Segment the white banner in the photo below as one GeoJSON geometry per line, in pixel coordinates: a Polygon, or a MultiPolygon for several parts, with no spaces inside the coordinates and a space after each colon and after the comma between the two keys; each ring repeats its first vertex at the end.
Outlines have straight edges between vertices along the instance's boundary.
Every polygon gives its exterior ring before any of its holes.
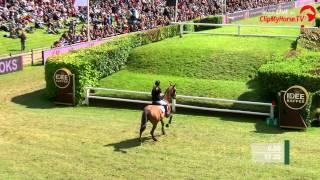
{"type": "Polygon", "coordinates": [[[75,7],[82,6],[87,6],[87,0],[75,0],[75,6],[74,4],[75,7]]]}

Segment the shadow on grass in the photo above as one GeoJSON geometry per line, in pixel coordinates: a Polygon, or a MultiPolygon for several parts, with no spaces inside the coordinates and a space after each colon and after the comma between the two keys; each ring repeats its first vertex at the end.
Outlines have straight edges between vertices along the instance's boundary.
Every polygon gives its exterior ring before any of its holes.
{"type": "MultiPolygon", "coordinates": [[[[136,147],[141,146],[141,144],[138,138],[132,138],[134,139],[130,139],[122,141],[115,143],[104,145],[104,147],[108,147],[112,146],[114,147],[114,151],[123,153],[127,153],[127,151],[126,150],[131,148],[135,148],[136,147]]],[[[142,138],[142,143],[143,143],[148,140],[152,140],[153,141],[151,137],[151,136],[149,137],[142,137],[141,140],[142,138]]],[[[156,134],[155,136],[157,136],[156,134]]]]}
{"type": "Polygon", "coordinates": [[[45,89],[41,89],[33,92],[17,96],[12,98],[11,101],[17,104],[19,104],[27,107],[28,108],[45,109],[52,108],[56,107],[53,102],[50,101],[46,98],[45,93],[45,89]]]}

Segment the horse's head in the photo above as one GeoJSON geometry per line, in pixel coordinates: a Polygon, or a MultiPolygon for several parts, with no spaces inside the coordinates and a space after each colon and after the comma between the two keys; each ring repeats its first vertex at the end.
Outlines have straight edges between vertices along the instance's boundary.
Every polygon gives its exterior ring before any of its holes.
{"type": "Polygon", "coordinates": [[[170,81],[170,85],[167,90],[168,91],[166,91],[169,98],[172,99],[176,99],[176,85],[174,84],[173,86],[170,81]]]}

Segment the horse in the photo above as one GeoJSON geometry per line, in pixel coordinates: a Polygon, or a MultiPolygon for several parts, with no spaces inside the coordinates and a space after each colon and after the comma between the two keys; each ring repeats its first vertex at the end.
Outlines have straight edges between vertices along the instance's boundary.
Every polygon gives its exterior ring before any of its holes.
{"type": "MultiPolygon", "coordinates": [[[[161,122],[162,126],[162,134],[165,135],[164,125],[163,118],[165,117],[165,113],[161,110],[161,105],[147,105],[144,109],[141,117],[141,121],[140,134],[139,140],[141,143],[141,137],[143,132],[146,128],[147,122],[149,121],[151,122],[153,126],[151,131],[150,133],[154,141],[158,141],[157,140],[154,136],[154,132],[156,128],[159,121],[161,122]]],[[[170,102],[171,102],[172,99],[176,99],[176,86],[170,84],[170,85],[166,90],[163,97],[162,98],[167,104],[168,111],[169,117],[169,121],[167,125],[165,126],[169,127],[169,124],[171,124],[172,119],[170,102]]]]}

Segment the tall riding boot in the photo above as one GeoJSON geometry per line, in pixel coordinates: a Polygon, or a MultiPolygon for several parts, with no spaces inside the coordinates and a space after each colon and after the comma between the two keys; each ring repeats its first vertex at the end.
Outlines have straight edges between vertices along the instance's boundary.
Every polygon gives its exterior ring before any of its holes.
{"type": "Polygon", "coordinates": [[[168,105],[164,105],[165,111],[165,117],[169,117],[167,106],[168,105]]]}

